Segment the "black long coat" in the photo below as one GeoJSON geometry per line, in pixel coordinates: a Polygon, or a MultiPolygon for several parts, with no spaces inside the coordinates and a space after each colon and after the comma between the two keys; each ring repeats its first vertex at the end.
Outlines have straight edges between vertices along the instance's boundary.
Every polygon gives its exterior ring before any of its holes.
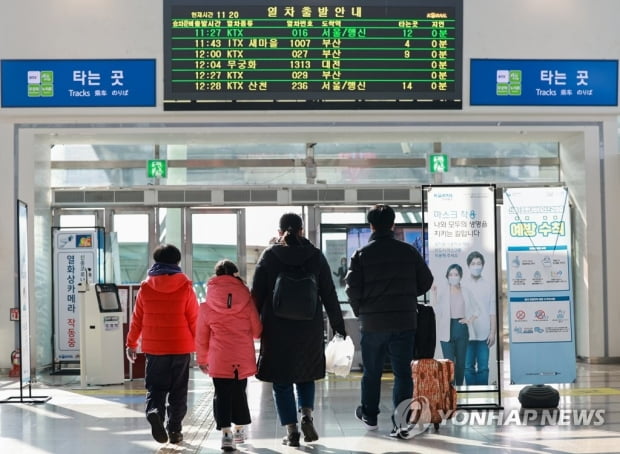
{"type": "Polygon", "coordinates": [[[330,268],[323,254],[305,238],[301,238],[302,245],[275,244],[265,250],[258,261],[253,280],[251,290],[256,302],[263,325],[257,377],[261,381],[280,383],[302,383],[316,380],[325,377],[324,334],[324,320],[321,304],[325,309],[333,331],[344,332],[344,323],[330,268]],[[314,319],[306,321],[289,320],[278,318],[274,315],[272,303],[274,285],[279,272],[291,266],[302,266],[316,275],[321,305],[317,309],[314,319]]]}

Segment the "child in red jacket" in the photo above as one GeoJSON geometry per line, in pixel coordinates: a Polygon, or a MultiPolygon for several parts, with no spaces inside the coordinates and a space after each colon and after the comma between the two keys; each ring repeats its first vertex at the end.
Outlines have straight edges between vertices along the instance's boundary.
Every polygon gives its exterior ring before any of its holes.
{"type": "Polygon", "coordinates": [[[245,426],[251,422],[246,393],[247,378],[256,374],[256,365],[254,339],[260,338],[262,327],[257,310],[248,288],[239,276],[237,267],[231,260],[220,260],[215,266],[215,275],[207,283],[206,301],[200,305],[196,337],[196,348],[198,365],[202,371],[212,377],[214,386],[214,399],[213,406],[217,429],[222,431],[222,451],[232,451],[236,449],[235,444],[245,442],[245,426]],[[231,426],[234,422],[235,427],[234,435],[231,426]]]}
{"type": "Polygon", "coordinates": [[[161,244],[153,252],[154,263],[148,271],[148,276],[140,285],[126,341],[126,354],[129,361],[133,363],[136,358],[138,342],[141,338],[142,351],[146,354],[145,385],[147,390],[146,403],[146,417],[151,426],[151,432],[154,439],[161,443],[171,442],[177,444],[183,441],[182,423],[187,411],[188,384],[191,356],[195,348],[195,331],[198,312],[198,304],[191,280],[184,274],[179,266],[181,259],[181,252],[176,246],[169,244],[161,244]]]}

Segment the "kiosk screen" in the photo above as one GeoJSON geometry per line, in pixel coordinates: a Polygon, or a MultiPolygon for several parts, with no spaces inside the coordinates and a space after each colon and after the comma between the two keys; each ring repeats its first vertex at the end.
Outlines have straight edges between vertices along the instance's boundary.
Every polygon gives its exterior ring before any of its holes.
{"type": "Polygon", "coordinates": [[[95,287],[100,313],[111,312],[122,312],[122,308],[118,294],[117,288],[115,284],[96,284],[95,287]]]}

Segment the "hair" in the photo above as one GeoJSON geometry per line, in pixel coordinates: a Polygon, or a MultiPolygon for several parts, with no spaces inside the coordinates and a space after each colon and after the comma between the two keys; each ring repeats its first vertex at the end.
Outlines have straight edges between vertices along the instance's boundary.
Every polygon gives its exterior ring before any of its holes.
{"type": "Polygon", "coordinates": [[[239,271],[235,263],[230,260],[226,259],[222,259],[215,264],[214,271],[216,276],[227,275],[232,276],[239,271]]]}
{"type": "Polygon", "coordinates": [[[181,253],[179,249],[175,246],[170,244],[160,244],[153,252],[153,258],[155,262],[178,265],[181,260],[181,253]]]}
{"type": "Polygon", "coordinates": [[[281,216],[279,223],[279,230],[285,243],[288,245],[297,244],[301,244],[300,238],[303,227],[303,222],[302,217],[295,213],[286,213],[281,216]]]}
{"type": "Polygon", "coordinates": [[[478,257],[481,261],[483,267],[485,264],[485,260],[483,255],[478,251],[473,251],[467,256],[466,261],[468,267],[474,259],[478,257]]]}
{"type": "Polygon", "coordinates": [[[463,271],[461,266],[457,264],[451,264],[447,269],[446,274],[446,278],[448,278],[448,276],[451,270],[455,269],[458,273],[461,278],[462,278],[463,274],[463,271]]]}
{"type": "Polygon", "coordinates": [[[368,221],[373,227],[377,231],[382,232],[389,231],[393,227],[395,219],[395,213],[393,209],[388,205],[382,204],[377,204],[369,211],[367,217],[368,221]]]}

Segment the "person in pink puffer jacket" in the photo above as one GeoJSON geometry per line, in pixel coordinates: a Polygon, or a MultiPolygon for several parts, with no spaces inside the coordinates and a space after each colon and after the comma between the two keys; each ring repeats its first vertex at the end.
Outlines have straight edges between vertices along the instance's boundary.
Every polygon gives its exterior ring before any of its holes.
{"type": "Polygon", "coordinates": [[[250,424],[251,420],[246,394],[247,378],[256,374],[256,362],[254,340],[260,338],[262,331],[262,325],[254,302],[248,288],[238,274],[238,267],[231,260],[220,260],[215,266],[215,275],[207,283],[206,301],[200,305],[196,336],[197,363],[202,371],[212,377],[214,386],[214,399],[213,406],[217,429],[222,431],[222,451],[234,451],[236,443],[243,443],[245,439],[245,425],[250,424]],[[234,435],[231,427],[234,422],[234,435]]]}

